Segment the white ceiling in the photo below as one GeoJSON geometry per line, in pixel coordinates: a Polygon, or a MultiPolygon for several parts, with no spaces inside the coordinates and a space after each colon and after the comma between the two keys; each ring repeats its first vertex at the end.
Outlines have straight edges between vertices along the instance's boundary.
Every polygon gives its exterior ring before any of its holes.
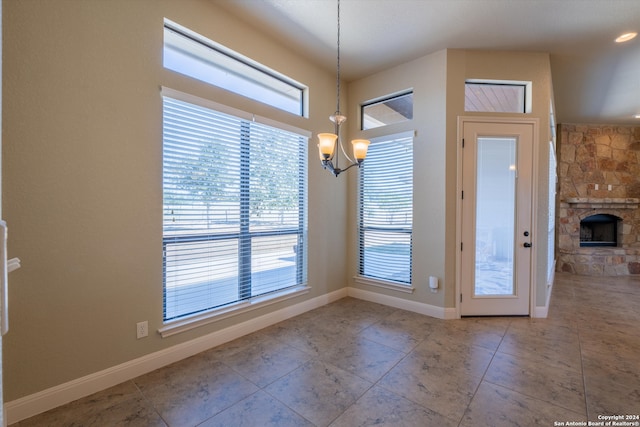
{"type": "MultiPolygon", "coordinates": [[[[557,119],[561,123],[581,123],[640,124],[632,115],[640,114],[640,37],[620,45],[612,41],[620,34],[631,31],[640,32],[640,0],[341,0],[341,75],[347,82],[445,48],[533,51],[550,53],[557,119]]],[[[269,33],[298,53],[329,69],[335,69],[337,5],[336,0],[210,0],[259,29],[269,33]]]]}

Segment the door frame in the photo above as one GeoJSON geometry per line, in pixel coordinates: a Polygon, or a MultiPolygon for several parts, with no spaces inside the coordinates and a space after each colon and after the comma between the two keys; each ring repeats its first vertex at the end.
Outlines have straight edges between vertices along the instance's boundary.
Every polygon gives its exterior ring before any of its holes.
{"type": "MultiPolygon", "coordinates": [[[[3,5],[2,0],[0,0],[0,219],[2,219],[2,138],[2,90],[1,86],[2,78],[2,50],[3,45],[2,28],[2,17],[3,5]]],[[[4,401],[3,370],[2,356],[3,352],[2,341],[2,336],[0,332],[0,426],[5,427],[8,423],[4,401]]],[[[2,311],[7,309],[2,307],[3,303],[0,303],[0,316],[5,315],[2,311]]],[[[0,284],[1,285],[8,286],[8,283],[0,284]]],[[[6,258],[1,261],[6,263],[6,258]]],[[[4,290],[8,293],[8,288],[4,290]]],[[[7,256],[6,250],[4,256],[7,256]]]]}
{"type": "MultiPolygon", "coordinates": [[[[456,262],[455,293],[454,298],[456,318],[461,318],[460,297],[462,293],[462,255],[461,251],[462,237],[462,172],[463,159],[462,142],[464,123],[523,124],[532,125],[533,129],[532,189],[531,234],[533,242],[537,242],[537,227],[538,215],[537,211],[538,193],[540,133],[538,118],[499,117],[493,116],[458,116],[456,143],[456,155],[457,159],[456,168],[456,262]]],[[[529,308],[529,317],[535,317],[537,286],[537,250],[539,246],[534,244],[531,256],[531,268],[529,278],[530,283],[529,308]]]]}

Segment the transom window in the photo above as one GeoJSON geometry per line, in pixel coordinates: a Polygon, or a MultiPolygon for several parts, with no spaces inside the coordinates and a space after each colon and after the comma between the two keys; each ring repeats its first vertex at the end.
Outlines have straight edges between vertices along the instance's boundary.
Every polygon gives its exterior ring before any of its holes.
{"type": "Polygon", "coordinates": [[[359,276],[394,282],[404,285],[411,285],[412,257],[413,181],[413,132],[373,139],[370,144],[366,161],[360,166],[359,197],[360,201],[359,224],[359,276]]]}
{"type": "Polygon", "coordinates": [[[304,97],[307,89],[301,84],[273,70],[173,22],[165,20],[163,62],[164,67],[221,88],[300,116],[304,116],[304,97]]]}
{"type": "Polygon", "coordinates": [[[366,130],[406,121],[413,119],[413,92],[410,91],[395,95],[393,95],[362,104],[362,118],[361,129],[366,130]]]}
{"type": "Polygon", "coordinates": [[[465,111],[470,112],[488,112],[511,113],[531,113],[531,82],[507,81],[481,80],[468,80],[465,84],[465,111]]]}
{"type": "Polygon", "coordinates": [[[268,123],[245,113],[232,114],[224,107],[202,100],[196,104],[182,100],[173,90],[163,96],[163,206],[164,316],[165,321],[229,306],[304,285],[306,281],[307,151],[308,135],[274,123],[268,123]]]}

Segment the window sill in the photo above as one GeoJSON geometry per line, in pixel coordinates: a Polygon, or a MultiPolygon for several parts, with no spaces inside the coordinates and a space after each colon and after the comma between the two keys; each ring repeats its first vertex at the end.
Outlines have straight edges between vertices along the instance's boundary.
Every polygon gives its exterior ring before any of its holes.
{"type": "Polygon", "coordinates": [[[196,315],[167,322],[163,327],[158,330],[158,333],[164,338],[224,319],[267,306],[283,301],[308,293],[310,289],[309,285],[294,288],[268,295],[256,297],[249,300],[226,306],[222,308],[209,311],[196,315]]]}
{"type": "Polygon", "coordinates": [[[405,293],[412,293],[416,290],[413,286],[409,285],[404,285],[394,282],[376,279],[371,278],[362,276],[354,276],[355,282],[359,284],[387,289],[405,293]]]}

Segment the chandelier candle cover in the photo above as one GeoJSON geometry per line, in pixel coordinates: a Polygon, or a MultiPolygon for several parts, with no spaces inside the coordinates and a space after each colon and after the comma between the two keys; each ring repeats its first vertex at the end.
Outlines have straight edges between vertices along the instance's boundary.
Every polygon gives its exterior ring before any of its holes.
{"type": "Polygon", "coordinates": [[[352,141],[353,156],[355,161],[348,156],[343,146],[340,134],[340,127],[346,121],[346,117],[340,111],[340,0],[337,0],[337,56],[336,79],[337,105],[336,112],[328,118],[335,124],[335,133],[322,133],[318,134],[318,143],[319,155],[323,168],[328,170],[337,177],[340,173],[349,169],[354,166],[359,166],[365,159],[370,141],[365,139],[356,139],[352,141]],[[343,154],[351,164],[342,170],[339,166],[339,153],[335,153],[338,146],[343,154]]]}

